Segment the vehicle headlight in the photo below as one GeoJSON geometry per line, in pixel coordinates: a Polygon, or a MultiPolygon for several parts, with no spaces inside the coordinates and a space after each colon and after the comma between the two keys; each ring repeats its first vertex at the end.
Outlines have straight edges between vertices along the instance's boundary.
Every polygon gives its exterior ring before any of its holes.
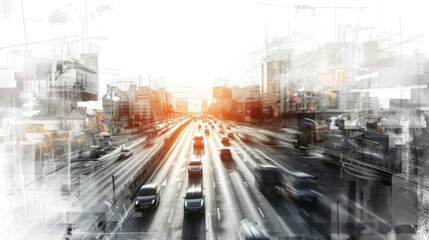
{"type": "Polygon", "coordinates": [[[139,203],[138,199],[137,201],[136,199],[135,205],[138,205],[139,203]]]}
{"type": "Polygon", "coordinates": [[[204,203],[204,200],[201,200],[201,206],[199,207],[203,207],[204,203]]]}
{"type": "Polygon", "coordinates": [[[151,203],[153,205],[155,203],[155,199],[153,199],[151,203]]]}

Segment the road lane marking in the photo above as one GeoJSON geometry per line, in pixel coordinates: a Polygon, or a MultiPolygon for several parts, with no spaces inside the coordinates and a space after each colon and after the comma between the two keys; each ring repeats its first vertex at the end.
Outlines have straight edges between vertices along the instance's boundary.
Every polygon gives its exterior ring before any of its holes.
{"type": "Polygon", "coordinates": [[[176,162],[174,160],[171,165],[172,166],[174,166],[176,162]]]}
{"type": "Polygon", "coordinates": [[[161,185],[162,186],[164,186],[164,188],[167,184],[167,178],[166,178],[161,185]]]}
{"type": "Polygon", "coordinates": [[[265,218],[265,217],[261,209],[260,208],[259,206],[258,209],[263,218],[265,218]]]}
{"type": "Polygon", "coordinates": [[[213,187],[216,188],[216,185],[214,181],[213,183],[213,187]]]}
{"type": "Polygon", "coordinates": [[[218,221],[219,220],[221,220],[221,217],[219,208],[217,208],[218,221]]]}
{"type": "Polygon", "coordinates": [[[309,213],[308,215],[304,210],[305,209],[301,209],[302,212],[308,217],[309,217],[309,213]]]}
{"type": "Polygon", "coordinates": [[[244,183],[246,187],[247,189],[248,187],[248,185],[245,180],[244,183]]]}
{"type": "Polygon", "coordinates": [[[239,170],[238,166],[237,165],[236,168],[238,172],[239,170]]]}
{"type": "Polygon", "coordinates": [[[171,224],[174,214],[175,210],[173,209],[171,210],[170,211],[170,212],[167,223],[170,224],[171,224]]]}

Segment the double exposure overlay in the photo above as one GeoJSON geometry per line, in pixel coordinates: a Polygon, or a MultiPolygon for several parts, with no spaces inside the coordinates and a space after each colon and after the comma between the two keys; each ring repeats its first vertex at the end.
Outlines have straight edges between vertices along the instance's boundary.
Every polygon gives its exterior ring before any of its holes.
{"type": "Polygon", "coordinates": [[[429,5],[426,1],[352,0],[230,0],[208,1],[186,0],[177,1],[97,0],[0,0],[0,239],[210,239],[353,239],[372,240],[429,239],[429,33],[427,13],[429,5]]]}

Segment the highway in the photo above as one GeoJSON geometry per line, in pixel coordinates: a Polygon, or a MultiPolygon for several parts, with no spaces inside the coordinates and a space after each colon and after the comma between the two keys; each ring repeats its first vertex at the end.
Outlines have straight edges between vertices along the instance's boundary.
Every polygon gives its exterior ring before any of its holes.
{"type": "MultiPolygon", "coordinates": [[[[197,127],[198,122],[192,122],[183,132],[166,155],[164,163],[148,182],[161,184],[161,203],[157,208],[143,212],[132,211],[126,219],[120,231],[114,232],[119,239],[126,239],[132,236],[148,239],[238,239],[240,220],[247,218],[254,220],[267,231],[270,237],[278,238],[297,237],[304,236],[309,239],[321,239],[332,234],[332,224],[331,219],[323,219],[323,215],[327,210],[330,214],[332,206],[338,205],[339,211],[343,211],[341,218],[356,218],[358,210],[348,214],[347,199],[337,200],[344,196],[348,196],[348,185],[350,181],[360,181],[354,177],[343,172],[337,165],[328,163],[329,159],[321,160],[325,158],[320,154],[302,154],[286,144],[271,147],[261,144],[246,144],[236,137],[231,139],[230,144],[225,145],[221,143],[221,137],[225,135],[219,133],[219,128],[211,129],[211,136],[206,136],[204,149],[194,149],[192,145],[192,137],[198,134],[203,134],[203,130],[197,127]],[[282,169],[307,172],[317,176],[318,180],[317,191],[323,194],[318,203],[314,204],[303,203],[290,198],[286,194],[275,197],[265,196],[255,187],[253,170],[258,164],[267,163],[275,165],[282,169]],[[183,206],[186,189],[197,185],[203,186],[206,206],[205,213],[188,216],[184,214],[183,206]],[[203,178],[188,177],[187,162],[193,158],[201,158],[203,162],[203,178]],[[223,147],[228,147],[232,149],[233,162],[223,162],[219,157],[219,149],[223,147]],[[350,217],[351,213],[356,216],[350,217]]],[[[337,232],[347,232],[347,226],[342,223],[337,232]]],[[[231,132],[246,131],[239,127],[232,127],[231,132]]],[[[359,217],[364,215],[363,211],[359,217]]]]}
{"type": "MultiPolygon", "coordinates": [[[[171,127],[162,134],[150,140],[145,136],[123,142],[126,147],[133,149],[134,155],[124,160],[118,160],[119,148],[96,160],[74,161],[69,175],[66,167],[33,182],[27,189],[38,189],[43,185],[43,192],[35,192],[31,204],[23,200],[19,205],[28,212],[18,211],[19,216],[29,215],[38,216],[37,207],[50,206],[46,211],[59,213],[56,221],[49,224],[49,231],[44,228],[38,239],[56,239],[64,237],[67,228],[73,226],[72,234],[68,234],[68,238],[87,236],[102,239],[239,239],[240,230],[240,221],[246,218],[256,222],[273,239],[303,238],[308,239],[322,239],[326,238],[347,239],[351,233],[361,230],[367,231],[377,236],[383,236],[387,233],[381,226],[390,227],[389,216],[386,204],[389,198],[381,194],[374,198],[374,192],[383,194],[383,189],[376,180],[363,180],[344,171],[336,161],[325,157],[318,151],[302,152],[295,149],[289,142],[282,142],[266,146],[262,141],[263,137],[257,129],[223,122],[223,126],[232,126],[222,135],[219,128],[220,121],[211,129],[209,136],[204,134],[204,126],[208,124],[199,120],[188,123],[184,121],[171,127]],[[308,202],[295,199],[282,189],[279,194],[271,195],[262,194],[255,184],[254,169],[262,164],[269,164],[278,167],[283,173],[292,172],[303,172],[316,176],[317,182],[313,190],[321,195],[316,201],[308,202]],[[149,183],[157,183],[160,187],[161,201],[157,208],[141,212],[134,209],[135,196],[130,189],[137,189],[142,185],[149,183]],[[201,185],[204,194],[205,213],[184,214],[184,197],[187,189],[201,185]],[[138,185],[131,188],[130,184],[142,168],[147,167],[158,154],[158,163],[138,185]],[[188,176],[187,164],[193,158],[202,159],[203,172],[202,176],[188,176]],[[231,149],[233,161],[224,161],[220,159],[219,150],[226,147],[231,149]],[[192,139],[196,135],[203,135],[205,139],[203,148],[194,148],[192,139]],[[246,133],[255,137],[252,142],[243,142],[238,133],[246,133]],[[171,136],[177,130],[178,135],[170,145],[164,145],[165,139],[171,136]],[[227,145],[220,140],[229,132],[235,134],[227,145]],[[70,195],[64,193],[64,185],[70,180],[71,184],[70,195]],[[161,149],[165,149],[165,154],[159,155],[161,149]],[[102,222],[103,227],[97,226],[97,221],[102,222]],[[111,181],[115,180],[115,192],[111,181]],[[37,196],[42,196],[44,200],[37,200],[37,196]],[[96,216],[104,216],[99,221],[96,216]],[[197,128],[200,123],[203,127],[197,128]]],[[[30,224],[32,228],[23,232],[23,236],[30,236],[38,225],[30,224]]],[[[28,199],[31,194],[29,190],[24,198],[28,199]]]]}

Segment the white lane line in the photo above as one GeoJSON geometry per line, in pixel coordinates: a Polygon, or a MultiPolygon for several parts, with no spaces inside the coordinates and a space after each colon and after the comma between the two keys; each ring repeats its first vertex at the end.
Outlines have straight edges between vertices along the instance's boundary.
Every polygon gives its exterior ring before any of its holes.
{"type": "Polygon", "coordinates": [[[263,218],[265,218],[265,217],[261,209],[260,208],[259,206],[258,209],[263,218]]]}
{"type": "Polygon", "coordinates": [[[238,166],[237,165],[236,168],[238,172],[239,170],[238,166]]]}
{"type": "Polygon", "coordinates": [[[171,165],[172,166],[174,166],[176,162],[174,160],[171,165]]]}
{"type": "Polygon", "coordinates": [[[216,185],[214,181],[213,184],[213,188],[216,188],[216,185]]]}
{"type": "Polygon", "coordinates": [[[244,183],[246,187],[247,189],[248,187],[248,185],[245,180],[244,183]]]}
{"type": "Polygon", "coordinates": [[[164,188],[167,184],[167,178],[166,178],[161,185],[162,186],[164,186],[164,188]]]}
{"type": "Polygon", "coordinates": [[[301,209],[302,212],[306,215],[308,216],[306,217],[309,217],[309,213],[308,215],[304,210],[305,209],[301,209]]]}
{"type": "Polygon", "coordinates": [[[217,208],[218,221],[219,220],[221,220],[221,217],[219,208],[217,208]]]}
{"type": "Polygon", "coordinates": [[[173,209],[171,210],[170,211],[170,212],[167,223],[170,224],[172,223],[170,222],[172,222],[175,210],[173,209]]]}

